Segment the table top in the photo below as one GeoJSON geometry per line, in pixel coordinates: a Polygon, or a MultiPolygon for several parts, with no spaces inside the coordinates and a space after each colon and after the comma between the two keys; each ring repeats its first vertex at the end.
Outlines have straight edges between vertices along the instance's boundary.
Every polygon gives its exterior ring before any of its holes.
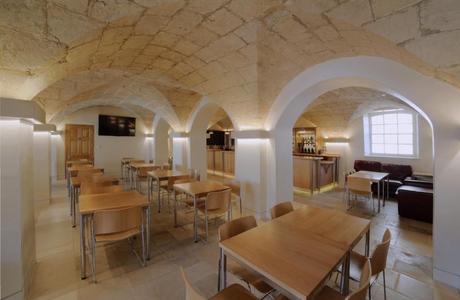
{"type": "Polygon", "coordinates": [[[139,163],[130,163],[129,166],[136,169],[138,168],[147,167],[151,167],[160,166],[154,163],[141,163],[137,162],[139,163]]]}
{"type": "Polygon", "coordinates": [[[363,178],[368,179],[375,182],[378,181],[380,181],[390,175],[389,174],[389,173],[382,172],[366,171],[359,171],[352,174],[348,175],[350,177],[363,178]]]}
{"type": "Polygon", "coordinates": [[[113,176],[103,175],[96,175],[98,176],[86,177],[81,177],[75,176],[77,177],[71,177],[70,182],[71,180],[71,185],[74,187],[80,187],[83,180],[84,181],[85,180],[93,183],[110,182],[117,182],[120,180],[119,179],[113,176]]]}
{"type": "Polygon", "coordinates": [[[194,181],[196,182],[180,183],[174,184],[174,189],[185,193],[192,196],[203,196],[211,192],[223,191],[224,190],[229,189],[229,187],[217,182],[209,181],[194,181]]]}
{"type": "Polygon", "coordinates": [[[269,222],[219,243],[225,252],[261,274],[274,283],[293,295],[301,299],[310,299],[328,276],[342,260],[353,245],[355,245],[368,230],[371,221],[348,215],[342,212],[330,209],[306,206],[269,222]]]}
{"type": "Polygon", "coordinates": [[[128,192],[121,192],[98,194],[85,195],[81,195],[79,199],[79,210],[82,215],[89,214],[99,211],[103,210],[118,209],[132,207],[144,207],[149,205],[147,197],[135,191],[130,191],[128,192]]]}
{"type": "Polygon", "coordinates": [[[66,161],[66,164],[67,166],[75,164],[75,165],[82,164],[90,164],[93,162],[91,161],[86,159],[84,160],[74,160],[66,161]]]}
{"type": "Polygon", "coordinates": [[[173,170],[153,170],[155,171],[151,171],[147,172],[148,176],[150,176],[156,178],[160,180],[165,180],[169,178],[172,178],[181,176],[188,175],[188,173],[183,171],[173,170]]]}

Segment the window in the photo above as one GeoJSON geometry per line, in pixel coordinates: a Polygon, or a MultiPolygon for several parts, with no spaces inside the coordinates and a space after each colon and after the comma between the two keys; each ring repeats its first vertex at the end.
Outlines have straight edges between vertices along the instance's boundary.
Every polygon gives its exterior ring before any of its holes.
{"type": "Polygon", "coordinates": [[[370,156],[382,156],[397,157],[418,158],[418,118],[417,114],[401,109],[388,110],[377,111],[364,116],[364,135],[365,155],[370,156]]]}

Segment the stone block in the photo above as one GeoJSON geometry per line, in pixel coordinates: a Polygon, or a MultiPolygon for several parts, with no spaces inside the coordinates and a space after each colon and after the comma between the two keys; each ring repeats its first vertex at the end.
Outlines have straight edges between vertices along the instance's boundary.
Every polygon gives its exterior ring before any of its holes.
{"type": "Polygon", "coordinates": [[[211,15],[203,22],[203,26],[212,31],[220,35],[224,35],[238,27],[244,22],[226,9],[222,8],[217,11],[211,15]]]}
{"type": "Polygon", "coordinates": [[[368,0],[351,0],[340,5],[325,14],[330,17],[335,18],[349,22],[355,26],[359,26],[365,23],[372,21],[373,19],[370,6],[368,0]]]}

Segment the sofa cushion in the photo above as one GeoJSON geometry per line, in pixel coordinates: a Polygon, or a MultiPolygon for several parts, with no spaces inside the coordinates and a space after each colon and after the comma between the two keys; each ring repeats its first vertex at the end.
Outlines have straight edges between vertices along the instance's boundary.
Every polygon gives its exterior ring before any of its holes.
{"type": "Polygon", "coordinates": [[[404,186],[399,187],[396,193],[396,194],[403,193],[420,193],[429,194],[433,194],[433,189],[426,188],[422,187],[412,186],[406,185],[402,185],[404,186]]]}
{"type": "Polygon", "coordinates": [[[354,169],[357,171],[361,171],[361,170],[365,171],[369,171],[380,172],[381,170],[381,163],[377,161],[359,160],[355,160],[354,165],[354,169]]]}
{"type": "Polygon", "coordinates": [[[389,176],[391,180],[395,180],[404,181],[405,177],[412,176],[412,167],[409,165],[389,164],[382,164],[381,172],[385,172],[390,174],[389,176]]]}
{"type": "Polygon", "coordinates": [[[401,217],[409,218],[425,222],[432,223],[433,217],[433,190],[431,189],[419,187],[403,185],[396,191],[398,204],[398,212],[401,217]]]}

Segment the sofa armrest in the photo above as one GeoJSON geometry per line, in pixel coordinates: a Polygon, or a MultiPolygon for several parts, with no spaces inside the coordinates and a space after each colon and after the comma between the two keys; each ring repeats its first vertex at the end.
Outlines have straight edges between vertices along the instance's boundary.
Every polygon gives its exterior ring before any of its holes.
{"type": "Polygon", "coordinates": [[[405,178],[404,183],[406,185],[425,188],[432,189],[433,189],[433,183],[432,178],[430,179],[429,177],[421,176],[410,176],[405,178]]]}

